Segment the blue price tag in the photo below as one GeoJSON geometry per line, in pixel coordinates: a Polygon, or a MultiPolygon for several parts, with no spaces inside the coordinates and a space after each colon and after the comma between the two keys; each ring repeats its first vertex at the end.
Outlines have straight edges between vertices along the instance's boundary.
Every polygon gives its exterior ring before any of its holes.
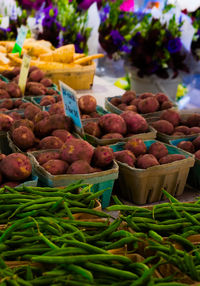
{"type": "Polygon", "coordinates": [[[65,112],[67,116],[71,117],[75,125],[79,132],[83,133],[83,129],[81,120],[79,108],[76,95],[76,92],[61,81],[59,81],[60,85],[61,94],[62,94],[63,101],[65,108],[65,112]]]}

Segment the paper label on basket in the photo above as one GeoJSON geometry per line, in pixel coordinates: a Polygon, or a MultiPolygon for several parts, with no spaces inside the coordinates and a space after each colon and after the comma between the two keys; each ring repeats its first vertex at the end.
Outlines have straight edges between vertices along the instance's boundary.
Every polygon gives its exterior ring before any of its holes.
{"type": "Polygon", "coordinates": [[[59,81],[61,93],[65,109],[65,112],[67,116],[71,117],[78,132],[84,135],[84,132],[81,120],[79,107],[78,105],[76,92],[68,86],[61,81],[59,81]]]}
{"type": "Polygon", "coordinates": [[[18,51],[21,56],[21,53],[24,42],[25,41],[28,30],[28,28],[26,26],[22,25],[19,30],[18,34],[14,47],[12,51],[12,53],[17,53],[18,51]]]}
{"type": "Polygon", "coordinates": [[[26,54],[24,54],[22,63],[20,73],[19,80],[18,84],[21,90],[23,97],[24,95],[25,90],[28,74],[30,65],[31,57],[26,54]]]}

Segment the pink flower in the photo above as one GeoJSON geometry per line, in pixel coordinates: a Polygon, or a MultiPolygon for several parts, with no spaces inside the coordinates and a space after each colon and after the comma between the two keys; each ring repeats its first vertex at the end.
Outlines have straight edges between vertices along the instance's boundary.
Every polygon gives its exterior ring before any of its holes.
{"type": "Polygon", "coordinates": [[[134,11],[134,0],[125,0],[120,6],[120,10],[126,12],[134,11]]]}

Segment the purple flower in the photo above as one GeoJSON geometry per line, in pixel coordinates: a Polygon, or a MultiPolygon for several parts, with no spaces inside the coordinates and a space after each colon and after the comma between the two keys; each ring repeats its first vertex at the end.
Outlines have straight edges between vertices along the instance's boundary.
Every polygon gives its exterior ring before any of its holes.
{"type": "Polygon", "coordinates": [[[169,41],[167,45],[167,48],[170,53],[173,54],[171,53],[176,53],[180,51],[182,46],[181,40],[179,38],[175,38],[170,40],[169,41]]]}
{"type": "Polygon", "coordinates": [[[42,25],[46,27],[49,27],[50,28],[55,21],[58,13],[58,10],[56,6],[54,9],[52,5],[50,5],[50,6],[44,9],[43,10],[43,14],[44,12],[45,16],[42,21],[42,25]]]}
{"type": "Polygon", "coordinates": [[[127,45],[123,45],[120,49],[122,51],[126,53],[130,53],[132,48],[131,47],[127,45]]]}
{"type": "Polygon", "coordinates": [[[116,30],[112,30],[110,34],[112,38],[115,45],[122,45],[123,40],[124,42],[124,37],[119,33],[120,32],[116,30]]]}
{"type": "Polygon", "coordinates": [[[105,22],[108,17],[108,15],[110,12],[110,6],[107,2],[105,6],[100,13],[100,18],[101,22],[105,22]]]}
{"type": "Polygon", "coordinates": [[[96,1],[94,0],[84,0],[79,4],[79,8],[84,9],[82,10],[86,10],[96,1]]]}

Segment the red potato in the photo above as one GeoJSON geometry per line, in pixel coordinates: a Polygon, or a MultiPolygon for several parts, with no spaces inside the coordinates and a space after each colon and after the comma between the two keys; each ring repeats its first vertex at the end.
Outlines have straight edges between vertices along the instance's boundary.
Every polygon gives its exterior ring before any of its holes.
{"type": "Polygon", "coordinates": [[[15,75],[12,70],[5,70],[1,72],[2,75],[7,78],[11,80],[12,80],[12,79],[15,75]]]}
{"type": "Polygon", "coordinates": [[[5,154],[1,153],[0,154],[0,161],[1,161],[7,156],[5,154]]]}
{"type": "Polygon", "coordinates": [[[117,106],[122,103],[120,98],[116,97],[112,97],[114,98],[111,98],[110,103],[114,105],[115,106],[117,106]]]}
{"type": "Polygon", "coordinates": [[[177,147],[182,149],[188,152],[193,153],[195,152],[195,148],[192,142],[188,141],[182,141],[178,143],[177,147]]]}
{"type": "Polygon", "coordinates": [[[48,172],[53,175],[58,175],[65,174],[69,166],[68,163],[62,160],[54,159],[52,159],[42,165],[43,168],[48,172]]]}
{"type": "Polygon", "coordinates": [[[156,158],[158,160],[164,156],[166,156],[168,154],[168,150],[166,146],[162,143],[160,142],[156,142],[152,144],[151,145],[148,150],[148,153],[154,155],[156,158]]]}
{"type": "Polygon", "coordinates": [[[0,80],[0,89],[4,90],[7,84],[6,82],[0,80]]]}
{"type": "Polygon", "coordinates": [[[199,136],[192,141],[192,142],[196,150],[199,150],[200,148],[200,136],[199,136]]]}
{"type": "Polygon", "coordinates": [[[90,173],[102,172],[103,170],[100,168],[95,168],[91,167],[90,173]]]}
{"type": "Polygon", "coordinates": [[[190,127],[196,127],[200,126],[200,114],[193,114],[189,116],[186,121],[187,123],[186,125],[190,127]]]}
{"type": "Polygon", "coordinates": [[[8,186],[12,188],[13,188],[19,185],[21,182],[14,181],[16,182],[4,182],[4,183],[0,185],[0,188],[2,188],[6,186],[8,186]]]}
{"type": "Polygon", "coordinates": [[[119,133],[123,135],[126,134],[127,128],[126,129],[126,124],[124,120],[121,116],[118,115],[113,113],[108,113],[110,114],[103,115],[99,120],[99,125],[106,135],[106,133],[119,133]]]}
{"type": "Polygon", "coordinates": [[[151,125],[159,132],[164,133],[170,135],[174,132],[174,128],[172,124],[169,121],[165,120],[157,120],[159,121],[152,122],[151,125]]]}
{"type": "Polygon", "coordinates": [[[133,91],[127,91],[122,95],[121,100],[121,102],[127,104],[129,104],[132,100],[136,98],[136,93],[133,91]]]}
{"type": "Polygon", "coordinates": [[[95,148],[94,153],[92,160],[95,167],[103,168],[111,164],[114,158],[114,153],[112,149],[110,147],[106,146],[97,146],[99,147],[95,148]]]}
{"type": "Polygon", "coordinates": [[[14,121],[12,117],[8,115],[0,113],[0,131],[9,131],[14,121]]]}
{"type": "Polygon", "coordinates": [[[22,104],[20,104],[19,109],[24,109],[29,106],[33,104],[30,102],[22,102],[22,104]]]}
{"type": "Polygon", "coordinates": [[[173,103],[170,101],[164,101],[161,105],[160,109],[163,110],[169,109],[173,107],[173,103]]]}
{"type": "Polygon", "coordinates": [[[18,98],[22,96],[21,91],[19,87],[16,83],[12,82],[9,83],[8,82],[5,88],[8,93],[9,93],[10,97],[14,98],[18,98]]]}
{"type": "Polygon", "coordinates": [[[69,167],[67,171],[67,174],[87,174],[93,172],[93,168],[91,167],[87,161],[82,160],[78,160],[74,162],[69,166],[69,167]]]}
{"type": "Polygon", "coordinates": [[[53,130],[54,130],[52,124],[50,120],[50,117],[45,117],[45,118],[36,123],[35,122],[34,131],[35,135],[40,138],[50,135],[53,130]]]}
{"type": "Polygon", "coordinates": [[[39,153],[36,157],[36,158],[40,165],[42,165],[51,160],[56,160],[60,159],[60,152],[56,151],[52,152],[47,152],[39,153]]]}
{"type": "Polygon", "coordinates": [[[186,135],[182,132],[177,131],[171,134],[174,136],[181,136],[186,135]]]}
{"type": "Polygon", "coordinates": [[[37,96],[41,96],[46,94],[46,91],[45,90],[40,88],[41,87],[35,86],[31,86],[29,89],[28,94],[29,92],[29,95],[37,96]]]}
{"type": "Polygon", "coordinates": [[[44,138],[40,141],[39,145],[40,149],[60,149],[62,147],[63,143],[58,137],[52,136],[48,136],[44,138]]]}
{"type": "Polygon", "coordinates": [[[147,152],[147,148],[145,144],[142,139],[134,138],[132,139],[127,142],[126,143],[124,147],[125,150],[129,150],[130,151],[137,157],[137,156],[145,154],[147,152]]]}
{"type": "Polygon", "coordinates": [[[18,120],[14,122],[13,122],[11,130],[12,133],[13,131],[13,130],[21,126],[25,126],[29,128],[33,131],[34,130],[34,126],[33,122],[27,119],[22,119],[18,120]]]}
{"type": "Polygon", "coordinates": [[[187,158],[183,155],[179,154],[169,154],[165,156],[160,159],[159,162],[160,164],[164,164],[171,163],[175,161],[181,160],[187,158]]]}
{"type": "Polygon", "coordinates": [[[10,109],[14,108],[14,105],[12,99],[4,99],[0,104],[0,108],[5,108],[10,110],[10,109]]]}
{"type": "Polygon", "coordinates": [[[22,99],[18,99],[13,102],[14,104],[15,109],[16,108],[20,108],[19,107],[23,102],[23,100],[22,99]]]}
{"type": "Polygon", "coordinates": [[[127,107],[127,104],[123,103],[122,103],[117,106],[119,109],[124,111],[127,107]]]}
{"type": "Polygon", "coordinates": [[[154,97],[154,94],[152,93],[146,92],[142,94],[139,96],[139,99],[145,99],[150,97],[154,97]]]}
{"type": "Polygon", "coordinates": [[[72,163],[78,160],[82,160],[87,161],[90,165],[94,151],[93,146],[91,145],[87,142],[83,140],[74,138],[64,144],[61,149],[61,159],[68,162],[68,163],[72,163]]]}
{"type": "Polygon", "coordinates": [[[48,95],[52,95],[51,96],[53,95],[58,96],[58,95],[54,89],[48,88],[46,91],[47,96],[48,95]]]}
{"type": "Polygon", "coordinates": [[[46,111],[40,111],[40,112],[36,114],[33,120],[34,123],[36,123],[44,119],[45,118],[49,118],[50,116],[50,114],[46,111]]]}
{"type": "Polygon", "coordinates": [[[29,76],[31,72],[37,70],[39,70],[39,68],[35,66],[30,66],[29,71],[29,76]]]}
{"type": "Polygon", "coordinates": [[[12,82],[16,83],[17,85],[19,81],[19,77],[20,77],[18,74],[17,76],[13,78],[12,82]]]}
{"type": "Polygon", "coordinates": [[[178,126],[180,123],[180,116],[178,112],[174,110],[170,109],[164,111],[163,112],[160,117],[161,120],[166,120],[170,122],[174,127],[178,126]]]}
{"type": "Polygon", "coordinates": [[[31,163],[29,158],[23,154],[19,153],[12,153],[7,156],[1,161],[0,168],[2,173],[8,180],[15,181],[19,181],[27,179],[31,174],[32,170],[32,168],[31,163]]]}
{"type": "Polygon", "coordinates": [[[155,97],[161,105],[163,103],[169,101],[169,99],[167,95],[163,93],[157,93],[155,96],[155,97]]]}
{"type": "Polygon", "coordinates": [[[200,150],[199,150],[194,153],[196,154],[194,154],[196,159],[200,160],[200,150]]]}
{"type": "Polygon", "coordinates": [[[134,134],[146,132],[148,129],[148,125],[145,119],[140,115],[132,111],[125,111],[120,115],[124,120],[127,126],[127,129],[128,133],[136,133],[134,134]]]}
{"type": "Polygon", "coordinates": [[[200,133],[200,127],[191,127],[190,130],[190,134],[195,134],[200,133]]]}
{"type": "Polygon", "coordinates": [[[71,139],[75,137],[68,131],[64,129],[56,129],[58,130],[54,130],[51,135],[56,137],[60,139],[61,141],[65,143],[66,141],[71,139]]]}
{"type": "Polygon", "coordinates": [[[134,99],[130,102],[130,105],[135,105],[137,108],[138,110],[138,105],[141,100],[142,99],[136,98],[134,99]]]}
{"type": "Polygon", "coordinates": [[[11,97],[9,93],[5,90],[4,89],[0,89],[0,99],[9,98],[11,97]]]}
{"type": "Polygon", "coordinates": [[[65,113],[64,106],[62,101],[59,101],[59,102],[52,104],[49,110],[49,113],[52,115],[57,114],[61,114],[65,115],[65,113]]]}
{"type": "Polygon", "coordinates": [[[121,139],[124,137],[119,133],[107,133],[107,134],[101,137],[101,139],[121,139]]]}
{"type": "Polygon", "coordinates": [[[83,114],[82,116],[81,114],[81,119],[87,119],[92,117],[88,114],[83,114]]]}
{"type": "Polygon", "coordinates": [[[152,113],[158,110],[159,108],[159,103],[155,97],[149,97],[147,98],[146,98],[142,100],[138,103],[138,108],[140,112],[144,114],[148,113],[152,113]]]}
{"type": "Polygon", "coordinates": [[[35,137],[31,129],[27,127],[23,126],[21,126],[17,128],[12,132],[12,138],[14,143],[21,149],[25,150],[34,146],[35,142],[35,137]]]}
{"type": "Polygon", "coordinates": [[[43,106],[51,105],[52,104],[56,103],[56,99],[52,96],[45,96],[45,98],[44,96],[40,102],[40,105],[43,106]]]}
{"type": "Polygon", "coordinates": [[[90,122],[86,123],[84,127],[84,131],[89,134],[98,138],[100,138],[102,134],[101,130],[97,122],[90,122]]]}
{"type": "Polygon", "coordinates": [[[30,81],[39,82],[45,77],[45,73],[41,70],[40,69],[37,69],[33,70],[33,71],[29,73],[29,79],[30,81]]]}
{"type": "Polygon", "coordinates": [[[93,112],[89,114],[91,118],[98,118],[102,116],[97,112],[95,112],[97,111],[93,112]]]}
{"type": "Polygon", "coordinates": [[[46,90],[46,86],[45,88],[44,85],[38,82],[34,82],[31,81],[27,82],[26,87],[26,92],[30,92],[29,91],[32,87],[35,88],[42,90],[40,91],[46,92],[47,88],[46,90]]]}
{"type": "Polygon", "coordinates": [[[0,108],[1,113],[2,112],[5,112],[9,110],[6,108],[0,108]]]}
{"type": "Polygon", "coordinates": [[[186,135],[190,134],[190,128],[186,126],[182,125],[175,127],[174,131],[177,132],[181,132],[186,135]]]}
{"type": "Polygon", "coordinates": [[[152,167],[158,165],[159,165],[159,163],[155,156],[154,156],[151,154],[143,154],[145,155],[141,155],[137,158],[136,165],[137,167],[142,169],[146,169],[150,167],[152,167]]]}
{"type": "Polygon", "coordinates": [[[29,120],[33,121],[36,114],[42,111],[41,110],[39,107],[38,107],[32,104],[33,105],[29,105],[25,108],[24,113],[25,118],[29,119],[29,120]]]}
{"type": "Polygon", "coordinates": [[[58,129],[64,129],[70,132],[72,131],[74,126],[73,123],[72,119],[69,117],[63,114],[55,114],[51,115],[49,119],[50,119],[50,123],[52,127],[52,131],[58,129]]]}
{"type": "Polygon", "coordinates": [[[14,67],[12,71],[12,72],[14,76],[15,77],[20,74],[20,69],[21,71],[20,67],[14,67]]]}
{"type": "Polygon", "coordinates": [[[42,84],[46,87],[48,87],[52,86],[53,83],[51,79],[45,77],[44,76],[40,82],[42,84]]]}
{"type": "Polygon", "coordinates": [[[124,150],[116,152],[114,154],[116,160],[121,162],[124,163],[128,164],[129,166],[134,167],[134,166],[136,159],[135,155],[130,151],[128,150],[124,150]]]}
{"type": "Polygon", "coordinates": [[[96,101],[95,97],[94,97],[90,95],[83,95],[85,96],[81,96],[78,100],[78,104],[80,109],[84,114],[88,114],[92,112],[96,111],[97,102],[96,101]]]}

